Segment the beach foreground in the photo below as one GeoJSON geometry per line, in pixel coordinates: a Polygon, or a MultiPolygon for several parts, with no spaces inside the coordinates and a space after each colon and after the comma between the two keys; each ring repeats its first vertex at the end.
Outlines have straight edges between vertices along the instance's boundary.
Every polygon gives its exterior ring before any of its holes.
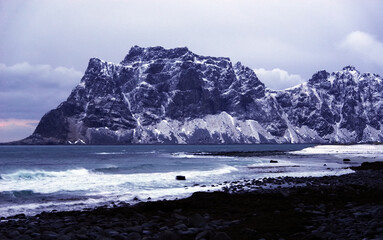
{"type": "Polygon", "coordinates": [[[132,206],[122,204],[113,208],[99,208],[87,211],[56,212],[44,213],[31,217],[20,215],[10,218],[3,218],[0,224],[0,239],[162,239],[194,239],[198,240],[255,239],[383,239],[383,174],[382,163],[371,163],[355,169],[355,173],[339,176],[291,178],[291,177],[273,179],[269,178],[262,181],[248,180],[231,183],[221,192],[194,193],[191,197],[185,199],[170,201],[144,202],[132,206]]]}

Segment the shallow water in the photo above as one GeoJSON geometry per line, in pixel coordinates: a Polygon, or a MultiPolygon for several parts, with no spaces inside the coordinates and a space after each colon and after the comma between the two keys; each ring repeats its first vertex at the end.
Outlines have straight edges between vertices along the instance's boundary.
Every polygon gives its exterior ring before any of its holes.
{"type": "MultiPolygon", "coordinates": [[[[171,199],[188,196],[197,191],[217,190],[223,187],[216,184],[228,181],[284,176],[317,176],[342,174],[352,172],[346,166],[357,164],[359,160],[348,163],[343,163],[341,155],[331,154],[305,154],[295,155],[290,152],[314,146],[301,144],[287,145],[143,145],[135,146],[0,146],[0,216],[9,216],[21,213],[30,215],[53,210],[75,210],[121,202],[122,201],[132,203],[134,198],[145,200],[171,199]],[[253,157],[239,157],[194,155],[194,153],[225,152],[254,152],[256,151],[283,151],[283,154],[270,154],[253,157]],[[177,175],[186,175],[186,181],[175,181],[177,175]],[[278,163],[269,163],[275,159],[278,163]]],[[[362,160],[374,160],[371,156],[362,160]]]]}

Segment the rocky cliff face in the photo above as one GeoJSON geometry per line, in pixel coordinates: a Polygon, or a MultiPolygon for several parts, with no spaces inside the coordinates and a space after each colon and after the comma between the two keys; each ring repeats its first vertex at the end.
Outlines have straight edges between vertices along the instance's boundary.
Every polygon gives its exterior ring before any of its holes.
{"type": "Polygon", "coordinates": [[[308,82],[295,87],[281,91],[268,90],[253,71],[239,62],[233,65],[229,58],[199,56],[185,48],[165,49],[161,47],[142,48],[135,45],[119,65],[94,58],[90,59],[88,67],[79,85],[75,87],[67,100],[43,116],[33,135],[21,141],[21,143],[44,143],[67,144],[81,143],[90,144],[108,144],[211,143],[323,143],[381,142],[383,138],[381,129],[383,113],[383,89],[382,78],[375,74],[361,74],[354,68],[349,66],[338,72],[330,73],[323,71],[316,73],[308,82]]]}

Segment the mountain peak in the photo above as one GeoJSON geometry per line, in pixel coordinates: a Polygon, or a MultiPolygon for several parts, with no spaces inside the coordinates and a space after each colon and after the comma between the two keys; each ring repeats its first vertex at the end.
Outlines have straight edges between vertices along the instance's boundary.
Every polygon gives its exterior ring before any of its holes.
{"type": "Polygon", "coordinates": [[[355,71],[360,72],[358,71],[357,71],[355,67],[351,65],[347,65],[349,66],[346,66],[341,70],[346,71],[355,71]]]}
{"type": "Polygon", "coordinates": [[[342,72],[346,74],[347,75],[353,76],[351,77],[354,78],[354,81],[358,81],[357,80],[360,75],[360,73],[354,66],[348,65],[349,66],[345,66],[342,70],[342,72]]]}
{"type": "Polygon", "coordinates": [[[103,67],[103,66],[105,63],[106,62],[98,58],[91,58],[89,61],[88,66],[85,72],[85,74],[89,74],[96,73],[100,72],[103,67]]]}
{"type": "Polygon", "coordinates": [[[312,86],[315,85],[319,85],[324,82],[326,82],[328,78],[330,75],[331,74],[324,70],[321,70],[314,74],[311,79],[308,80],[308,84],[312,86]]]}
{"type": "Polygon", "coordinates": [[[87,144],[178,143],[202,144],[211,143],[314,143],[334,142],[343,143],[366,142],[383,142],[383,81],[378,75],[361,74],[352,66],[347,66],[342,70],[331,73],[323,70],[314,74],[307,84],[288,90],[268,91],[252,70],[239,62],[234,65],[229,58],[204,56],[195,54],[185,47],[181,48],[166,49],[162,47],[147,47],[133,46],[120,65],[92,58],[79,86],[75,87],[68,99],[55,109],[44,115],[32,136],[20,143],[68,143],[83,142],[87,144]]]}
{"type": "Polygon", "coordinates": [[[152,47],[150,47],[144,48],[136,45],[131,48],[129,52],[121,63],[121,64],[126,65],[136,62],[153,60],[157,60],[172,59],[179,58],[187,54],[190,55],[194,55],[187,47],[183,47],[168,49],[166,49],[160,46],[152,47]]]}

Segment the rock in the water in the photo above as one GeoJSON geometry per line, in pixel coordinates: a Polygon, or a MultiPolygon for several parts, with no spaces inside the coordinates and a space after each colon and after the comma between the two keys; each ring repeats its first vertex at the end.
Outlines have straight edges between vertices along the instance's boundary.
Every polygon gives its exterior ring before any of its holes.
{"type": "Polygon", "coordinates": [[[176,180],[186,180],[186,177],[181,175],[177,175],[179,176],[176,176],[176,180]]]}
{"type": "Polygon", "coordinates": [[[278,161],[276,160],[270,160],[270,163],[278,163],[278,161]]]}

